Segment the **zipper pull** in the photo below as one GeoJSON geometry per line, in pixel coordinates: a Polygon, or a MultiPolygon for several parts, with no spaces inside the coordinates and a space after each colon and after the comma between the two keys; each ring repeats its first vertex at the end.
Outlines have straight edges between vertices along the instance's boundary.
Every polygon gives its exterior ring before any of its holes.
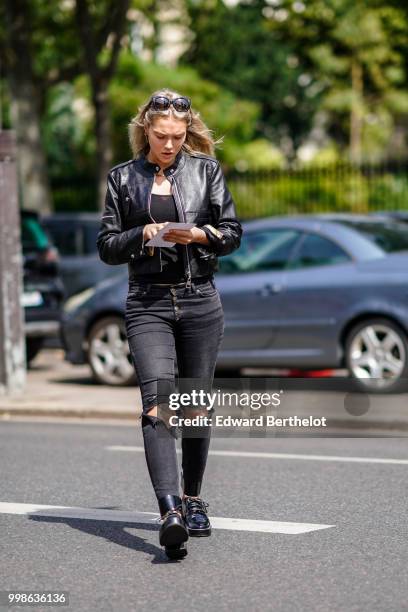
{"type": "Polygon", "coordinates": [[[140,255],[141,257],[144,253],[145,238],[144,237],[144,228],[143,226],[142,233],[142,243],[140,251],[140,255]]]}
{"type": "Polygon", "coordinates": [[[187,279],[186,288],[191,289],[192,279],[191,280],[191,275],[190,270],[187,275],[187,279]]]}

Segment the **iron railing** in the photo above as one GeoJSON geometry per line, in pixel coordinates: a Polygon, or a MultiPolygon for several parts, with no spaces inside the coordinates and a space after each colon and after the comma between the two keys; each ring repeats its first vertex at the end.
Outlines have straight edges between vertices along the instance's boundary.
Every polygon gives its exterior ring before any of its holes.
{"type": "Polygon", "coordinates": [[[242,173],[236,172],[227,173],[227,182],[236,203],[239,218],[246,219],[278,215],[286,215],[323,212],[346,212],[365,213],[375,211],[408,210],[408,161],[397,161],[379,165],[364,164],[359,166],[343,163],[328,167],[280,170],[242,173]]]}

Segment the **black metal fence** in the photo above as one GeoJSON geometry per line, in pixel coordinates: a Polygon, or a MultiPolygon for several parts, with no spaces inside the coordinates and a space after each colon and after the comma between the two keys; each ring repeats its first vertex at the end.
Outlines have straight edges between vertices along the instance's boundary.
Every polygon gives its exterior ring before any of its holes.
{"type": "MultiPolygon", "coordinates": [[[[363,212],[389,210],[408,209],[408,161],[396,161],[385,164],[353,166],[349,164],[339,164],[334,166],[304,169],[292,169],[245,173],[231,172],[227,174],[227,181],[236,202],[238,213],[241,219],[257,218],[266,216],[320,212],[363,212]]],[[[52,185],[55,211],[77,210],[97,211],[97,195],[94,177],[87,174],[79,176],[54,178],[52,185]]]]}
{"type": "Polygon", "coordinates": [[[245,173],[231,172],[227,174],[227,181],[237,206],[237,211],[241,219],[247,219],[278,215],[287,215],[320,212],[350,212],[361,213],[386,210],[408,210],[408,161],[394,161],[386,164],[376,165],[365,164],[357,166],[344,163],[328,167],[280,170],[245,173]]]}

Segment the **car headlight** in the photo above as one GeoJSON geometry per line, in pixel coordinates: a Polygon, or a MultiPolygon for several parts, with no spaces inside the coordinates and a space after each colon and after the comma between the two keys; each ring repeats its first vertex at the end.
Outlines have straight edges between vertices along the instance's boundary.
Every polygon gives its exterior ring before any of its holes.
{"type": "Polygon", "coordinates": [[[78,308],[90,298],[92,297],[95,292],[95,287],[91,287],[71,297],[67,300],[63,306],[64,312],[68,313],[72,312],[78,308]]]}

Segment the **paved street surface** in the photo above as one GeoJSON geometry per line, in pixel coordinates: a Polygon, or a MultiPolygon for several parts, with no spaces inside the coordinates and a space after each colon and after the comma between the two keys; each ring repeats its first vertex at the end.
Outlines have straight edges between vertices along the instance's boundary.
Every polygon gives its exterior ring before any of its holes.
{"type": "MultiPolygon", "coordinates": [[[[407,609],[407,533],[406,486],[408,463],[407,439],[401,438],[311,438],[213,438],[202,495],[209,503],[214,529],[211,538],[189,539],[186,559],[169,563],[158,543],[157,507],[146,469],[140,428],[135,421],[115,425],[111,423],[27,422],[3,421],[0,425],[0,451],[2,474],[0,489],[1,555],[0,590],[68,590],[70,603],[69,611],[99,611],[228,610],[319,611],[394,611],[407,609]]],[[[57,607],[31,609],[53,610],[57,607]]]]}

